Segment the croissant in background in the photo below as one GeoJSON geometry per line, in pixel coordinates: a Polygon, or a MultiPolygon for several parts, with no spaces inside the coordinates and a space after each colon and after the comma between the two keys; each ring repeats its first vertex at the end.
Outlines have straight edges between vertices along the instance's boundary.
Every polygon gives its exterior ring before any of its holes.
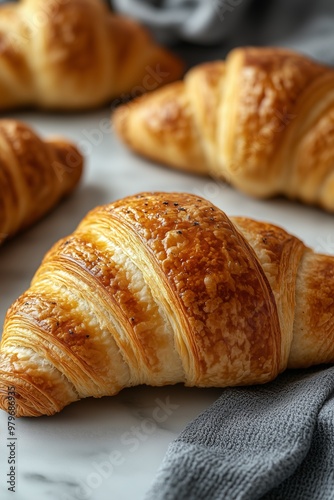
{"type": "Polygon", "coordinates": [[[268,382],[288,367],[293,368],[334,361],[334,258],[314,253],[295,237],[275,226],[238,217],[229,219],[221,210],[202,198],[182,193],[144,193],[97,208],[87,215],[73,234],[57,243],[48,253],[32,281],[31,288],[14,303],[7,313],[0,351],[0,408],[7,410],[8,388],[16,390],[16,416],[34,416],[54,414],[73,401],[90,396],[98,397],[117,394],[122,388],[142,384],[157,386],[182,382],[188,386],[217,387],[268,382]]]}
{"type": "Polygon", "coordinates": [[[83,168],[83,158],[75,146],[61,138],[48,139],[44,141],[35,134],[31,128],[22,122],[7,119],[0,121],[0,242],[37,221],[56,205],[60,199],[71,192],[79,182],[83,168]]]}
{"type": "Polygon", "coordinates": [[[154,43],[146,30],[133,21],[111,14],[103,0],[22,0],[17,4],[12,3],[0,6],[0,110],[25,106],[35,106],[51,109],[84,109],[99,106],[124,93],[133,96],[179,78],[182,72],[182,64],[176,57],[154,43]]]}
{"type": "Polygon", "coordinates": [[[334,71],[303,56],[287,50],[272,48],[240,48],[232,51],[226,60],[203,64],[190,70],[184,79],[136,100],[132,103],[117,109],[113,116],[114,125],[121,139],[135,151],[156,161],[191,172],[211,175],[225,180],[248,195],[261,198],[284,195],[292,199],[298,199],[305,203],[318,205],[329,211],[334,212],[334,71]]]}

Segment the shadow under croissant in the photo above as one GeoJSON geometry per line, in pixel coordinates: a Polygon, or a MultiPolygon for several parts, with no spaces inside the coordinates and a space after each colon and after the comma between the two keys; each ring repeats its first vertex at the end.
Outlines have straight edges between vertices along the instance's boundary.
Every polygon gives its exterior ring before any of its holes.
{"type": "MultiPolygon", "coordinates": [[[[197,406],[199,397],[204,410],[227,391],[249,390],[250,394],[255,394],[257,386],[262,388],[264,384],[248,386],[239,386],[224,388],[211,388],[187,387],[183,384],[179,383],[160,387],[141,385],[125,388],[113,396],[103,396],[99,398],[89,397],[72,402],[59,413],[52,415],[52,421],[56,419],[77,425],[75,419],[79,414],[81,424],[91,426],[92,420],[96,426],[101,419],[101,424],[105,424],[105,415],[110,412],[115,419],[125,411],[137,417],[143,418],[147,412],[154,419],[154,410],[157,405],[160,407],[165,404],[169,416],[174,412],[185,414],[185,423],[198,414],[197,406]],[[197,403],[192,410],[195,400],[197,403]],[[183,406],[188,410],[184,412],[183,406]]],[[[307,377],[326,369],[331,365],[323,364],[305,369],[290,369],[281,374],[272,382],[265,384],[270,392],[272,383],[277,384],[292,376],[297,379],[301,377],[307,377]]],[[[31,410],[31,405],[25,403],[22,399],[15,396],[14,408],[18,417],[17,406],[26,412],[31,410]]],[[[8,408],[8,388],[0,387],[0,405],[4,408],[8,408]]],[[[38,420],[48,422],[49,415],[41,415],[38,420]]],[[[36,399],[31,401],[36,409],[36,399]]]]}
{"type": "MultiPolygon", "coordinates": [[[[198,410],[199,398],[203,409],[216,400],[222,393],[224,389],[218,388],[207,388],[187,387],[182,384],[175,384],[162,387],[141,385],[133,387],[124,388],[121,392],[113,396],[104,396],[100,398],[89,397],[74,402],[66,407],[60,412],[53,415],[52,421],[55,419],[65,421],[76,426],[74,418],[80,415],[80,421],[83,426],[87,425],[90,426],[93,420],[96,426],[101,419],[101,424],[105,424],[105,415],[111,413],[115,419],[125,411],[135,416],[143,416],[145,413],[152,414],[152,409],[162,402],[171,406],[171,411],[179,409],[178,413],[186,414],[186,422],[192,413],[197,414],[198,410]],[[187,411],[185,412],[182,407],[186,407],[187,411]]],[[[51,421],[46,414],[39,417],[38,422],[42,420],[47,423],[51,421]]],[[[0,397],[7,397],[8,391],[0,390],[0,397]]],[[[32,419],[32,424],[35,420],[36,419],[32,419]]]]}
{"type": "MultiPolygon", "coordinates": [[[[177,384],[162,386],[151,386],[141,385],[125,388],[117,394],[113,396],[104,396],[100,398],[89,397],[77,401],[65,407],[61,412],[54,415],[52,419],[68,420],[73,422],[72,418],[80,414],[80,423],[84,425],[85,421],[90,427],[93,420],[96,424],[100,417],[102,425],[105,421],[105,414],[110,412],[117,418],[116,412],[123,413],[124,409],[136,415],[150,411],[156,404],[158,400],[166,401],[168,399],[172,405],[179,405],[180,409],[183,405],[187,406],[187,410],[190,411],[193,404],[196,408],[197,415],[197,404],[200,398],[205,407],[220,397],[227,391],[249,390],[250,393],[256,393],[257,388],[263,388],[263,384],[248,386],[239,386],[224,388],[209,387],[204,388],[196,387],[188,387],[183,384],[179,383],[177,384]]],[[[270,391],[273,384],[283,383],[289,378],[298,380],[299,378],[310,377],[315,374],[327,369],[332,365],[324,364],[303,369],[290,369],[281,374],[273,381],[265,384],[266,388],[270,391]]],[[[38,421],[42,419],[49,421],[48,416],[41,416],[38,421]]]]}

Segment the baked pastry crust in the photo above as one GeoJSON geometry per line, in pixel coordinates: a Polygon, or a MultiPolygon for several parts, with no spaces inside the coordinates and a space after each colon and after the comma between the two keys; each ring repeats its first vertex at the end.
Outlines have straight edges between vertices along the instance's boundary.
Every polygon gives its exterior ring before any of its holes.
{"type": "Polygon", "coordinates": [[[115,394],[123,388],[139,384],[162,385],[180,383],[198,387],[243,385],[269,382],[288,367],[302,367],[334,361],[333,323],[334,259],[313,252],[297,238],[273,225],[239,217],[229,218],[221,210],[202,198],[184,193],[143,193],[95,209],[86,216],[72,235],[59,241],[46,255],[28,290],[10,308],[6,317],[0,352],[0,407],[6,409],[6,387],[15,387],[17,416],[51,415],[73,401],[90,396],[98,397],[115,394]]]}
{"type": "Polygon", "coordinates": [[[78,110],[100,106],[120,96],[123,100],[177,79],[182,75],[183,65],[179,59],[163,48],[157,45],[145,29],[134,21],[111,13],[102,0],[22,0],[16,4],[1,5],[0,10],[0,110],[33,106],[49,109],[78,110]]]}
{"type": "Polygon", "coordinates": [[[26,124],[17,120],[3,119],[0,123],[0,238],[1,242],[31,225],[40,219],[55,206],[65,196],[71,193],[78,183],[81,177],[83,169],[83,157],[73,144],[60,137],[56,137],[43,140],[26,124]]]}
{"type": "Polygon", "coordinates": [[[334,70],[304,56],[285,49],[245,47],[232,50],[226,60],[202,64],[190,70],[183,80],[151,93],[114,112],[113,123],[120,138],[133,150],[158,162],[193,173],[208,174],[223,179],[244,193],[261,199],[281,195],[313,205],[318,205],[329,211],[334,212],[334,70]]]}

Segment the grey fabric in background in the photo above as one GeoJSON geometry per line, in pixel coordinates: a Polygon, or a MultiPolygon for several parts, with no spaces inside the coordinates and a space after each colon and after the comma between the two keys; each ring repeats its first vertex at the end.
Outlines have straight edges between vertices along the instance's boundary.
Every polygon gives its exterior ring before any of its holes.
{"type": "Polygon", "coordinates": [[[178,0],[156,1],[149,0],[141,2],[134,0],[112,0],[112,4],[117,11],[134,17],[147,25],[156,32],[156,36],[170,42],[178,39],[191,42],[198,44],[210,44],[222,41],[230,35],[245,11],[252,0],[210,0],[178,0]]]}
{"type": "Polygon", "coordinates": [[[116,11],[137,19],[148,26],[154,33],[156,38],[165,43],[187,42],[195,45],[180,48],[181,53],[185,55],[189,65],[205,60],[210,60],[224,57],[232,47],[240,45],[279,45],[293,48],[314,57],[323,62],[334,64],[334,0],[328,0],[154,0],[109,0],[116,11]]]}
{"type": "Polygon", "coordinates": [[[146,496],[146,500],[285,500],[334,500],[334,367],[325,369],[316,369],[286,373],[270,384],[245,388],[225,389],[216,403],[188,425],[176,441],[171,444],[154,484],[146,496]]]}

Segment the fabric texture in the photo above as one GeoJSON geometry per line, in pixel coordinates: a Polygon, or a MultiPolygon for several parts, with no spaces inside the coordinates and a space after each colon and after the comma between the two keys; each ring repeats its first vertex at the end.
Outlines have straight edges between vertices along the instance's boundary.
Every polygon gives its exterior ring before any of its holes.
{"type": "Polygon", "coordinates": [[[171,444],[154,483],[145,500],[220,500],[224,499],[247,500],[263,499],[268,500],[321,500],[334,499],[334,367],[322,369],[287,372],[270,384],[244,388],[224,389],[221,396],[212,406],[186,427],[178,439],[171,444]]]}
{"type": "Polygon", "coordinates": [[[293,48],[326,63],[334,64],[334,0],[170,0],[108,0],[116,12],[128,15],[147,25],[153,32],[156,38],[161,42],[170,44],[180,42],[196,44],[184,52],[190,65],[204,60],[224,57],[231,48],[238,45],[273,45],[293,48]]]}
{"type": "Polygon", "coordinates": [[[197,43],[210,44],[227,38],[231,33],[236,24],[251,1],[252,0],[211,0],[207,1],[195,0],[178,0],[156,1],[148,0],[143,2],[139,2],[135,0],[112,0],[115,10],[134,17],[154,29],[158,37],[163,38],[167,41],[172,41],[179,39],[197,43]],[[228,17],[228,22],[224,22],[228,17]]]}

